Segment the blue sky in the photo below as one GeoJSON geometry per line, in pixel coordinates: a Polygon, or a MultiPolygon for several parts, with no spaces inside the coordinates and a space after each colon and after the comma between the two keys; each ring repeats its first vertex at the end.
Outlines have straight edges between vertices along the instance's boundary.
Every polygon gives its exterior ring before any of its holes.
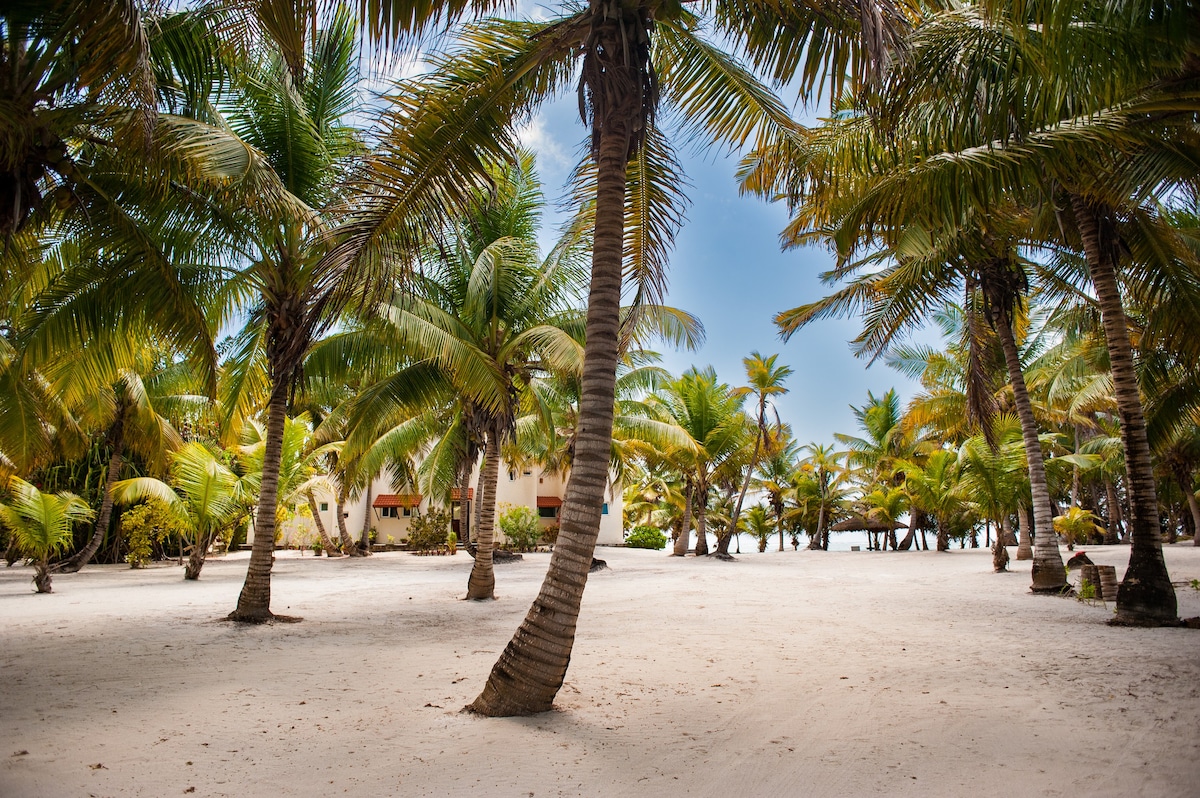
{"type": "MultiPolygon", "coordinates": [[[[693,187],[689,192],[692,203],[671,259],[668,302],[701,317],[708,339],[698,352],[664,351],[664,365],[676,375],[693,365],[714,367],[722,380],[736,386],[746,379],[742,359],[755,350],[766,356],[779,352],[779,360],[796,370],[787,384],[791,391],[777,401],[781,418],[792,425],[797,441],[832,443],[834,432],[857,433],[850,405],[862,406],[870,389],[878,396],[894,386],[905,403],[920,387],[880,362],[870,368],[851,353],[848,343],[860,330],[857,319],[817,321],[801,330],[785,345],[772,321],[774,313],[813,301],[829,291],[817,275],[834,264],[831,253],[817,247],[781,252],[778,235],[788,219],[784,206],[739,195],[734,178],[738,156],[696,155],[684,147],[679,155],[693,187]]],[[[584,134],[573,95],[559,102],[542,114],[523,138],[536,151],[545,192],[552,201],[561,195],[564,182],[577,157],[584,134]]],[[[552,241],[559,216],[547,218],[543,245],[552,241]]]]}

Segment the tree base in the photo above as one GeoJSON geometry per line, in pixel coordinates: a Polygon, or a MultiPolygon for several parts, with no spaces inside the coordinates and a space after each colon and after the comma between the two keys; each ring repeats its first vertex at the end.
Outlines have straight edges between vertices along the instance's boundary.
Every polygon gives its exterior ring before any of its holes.
{"type": "Polygon", "coordinates": [[[1127,614],[1119,615],[1107,621],[1107,625],[1117,627],[1154,628],[1184,627],[1189,628],[1200,628],[1200,618],[1196,618],[1184,620],[1147,616],[1134,616],[1127,614]],[[1195,627],[1191,624],[1195,622],[1195,627]]]}
{"type": "Polygon", "coordinates": [[[736,557],[728,553],[718,551],[708,555],[720,561],[733,562],[737,561],[736,557]]]}
{"type": "Polygon", "coordinates": [[[598,571],[609,569],[606,561],[593,557],[589,569],[589,573],[594,573],[598,571]]]}
{"type": "Polygon", "coordinates": [[[264,615],[257,614],[241,613],[235,610],[220,620],[232,622],[258,625],[265,624],[284,623],[288,624],[301,622],[303,618],[299,616],[294,616],[280,615],[268,612],[264,615]]]}
{"type": "Polygon", "coordinates": [[[1029,593],[1037,595],[1058,596],[1069,597],[1074,596],[1076,592],[1074,587],[1068,584],[1057,586],[1045,586],[1031,585],[1029,593]]]}

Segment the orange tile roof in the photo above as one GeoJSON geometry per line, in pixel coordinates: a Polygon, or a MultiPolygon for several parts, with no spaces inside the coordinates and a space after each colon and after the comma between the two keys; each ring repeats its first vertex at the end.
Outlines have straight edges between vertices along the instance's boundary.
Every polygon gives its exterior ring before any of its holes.
{"type": "Polygon", "coordinates": [[[536,501],[537,507],[541,508],[542,507],[554,508],[561,507],[563,503],[562,499],[556,496],[542,496],[538,495],[536,501]]]}
{"type": "MultiPolygon", "coordinates": [[[[451,501],[460,501],[461,493],[461,488],[452,488],[450,494],[451,501]]],[[[473,501],[474,497],[474,488],[467,488],[467,501],[473,501]]]]}
{"type": "Polygon", "coordinates": [[[422,494],[380,494],[375,499],[372,506],[376,508],[403,507],[418,507],[422,499],[422,494]]]}

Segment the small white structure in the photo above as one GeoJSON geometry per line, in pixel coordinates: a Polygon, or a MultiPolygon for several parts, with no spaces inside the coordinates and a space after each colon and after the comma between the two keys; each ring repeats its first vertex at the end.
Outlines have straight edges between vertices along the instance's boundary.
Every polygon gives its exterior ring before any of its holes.
{"type": "MultiPolygon", "coordinates": [[[[346,502],[342,509],[348,533],[356,541],[360,539],[363,529],[374,529],[376,544],[399,543],[406,541],[412,519],[429,511],[430,499],[418,493],[394,491],[387,476],[376,476],[369,492],[346,502]]],[[[496,498],[497,518],[506,506],[522,505],[536,509],[544,527],[557,526],[567,481],[556,475],[545,473],[536,465],[514,466],[502,463],[496,498]]],[[[598,545],[618,545],[623,544],[622,497],[619,485],[610,484],[606,501],[602,506],[598,545]]],[[[309,546],[317,537],[313,521],[300,505],[295,508],[300,512],[280,526],[282,546],[309,546]]],[[[458,533],[462,509],[469,513],[471,537],[474,538],[476,493],[473,487],[468,489],[465,503],[461,501],[460,488],[451,489],[453,528],[458,533]]],[[[337,505],[333,495],[317,491],[317,509],[327,532],[334,540],[338,540],[337,505]]],[[[478,465],[471,475],[471,485],[478,484],[478,465]]],[[[495,528],[498,542],[504,540],[498,524],[495,528]]],[[[246,539],[248,543],[253,541],[253,524],[246,539]]]]}

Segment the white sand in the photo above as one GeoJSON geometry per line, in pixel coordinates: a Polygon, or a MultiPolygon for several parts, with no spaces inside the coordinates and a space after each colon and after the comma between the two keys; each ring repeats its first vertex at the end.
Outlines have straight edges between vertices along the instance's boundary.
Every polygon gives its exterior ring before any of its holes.
{"type": "MultiPolygon", "coordinates": [[[[604,549],[611,568],[590,578],[573,661],[554,713],[526,719],[482,719],[457,712],[476,695],[537,590],[549,555],[498,568],[498,602],[462,602],[469,557],[420,558],[397,553],[357,561],[281,555],[276,566],[273,610],[305,616],[302,624],[246,627],[215,621],[232,609],[245,572],[245,554],[209,562],[199,583],[185,583],[178,568],[162,564],[142,572],[109,565],[55,578],[53,596],[33,595],[28,568],[0,569],[0,796],[530,796],[1194,796],[1200,794],[1200,630],[1108,628],[1106,608],[1027,594],[1029,563],[1014,563],[1014,574],[992,575],[987,550],[938,553],[795,552],[742,555],[738,563],[671,559],[658,552],[604,549]]],[[[1170,548],[1167,559],[1176,584],[1200,577],[1200,551],[1188,545],[1170,548]]],[[[1093,561],[1124,567],[1128,548],[1089,548],[1093,561]]],[[[1181,616],[1200,616],[1200,592],[1178,586],[1181,616]]]]}

